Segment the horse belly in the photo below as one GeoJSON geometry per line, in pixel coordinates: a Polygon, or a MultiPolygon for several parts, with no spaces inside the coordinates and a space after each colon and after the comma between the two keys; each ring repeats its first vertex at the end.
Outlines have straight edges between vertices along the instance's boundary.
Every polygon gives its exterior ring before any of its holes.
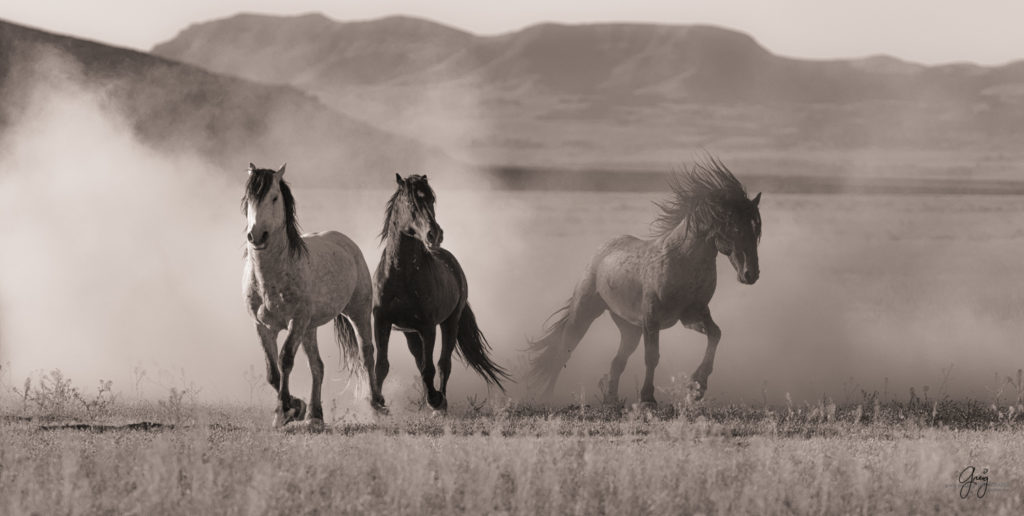
{"type": "MultiPolygon", "coordinates": [[[[317,312],[315,316],[332,318],[341,312],[349,303],[360,277],[360,272],[357,268],[358,264],[347,247],[327,237],[332,236],[342,237],[341,235],[333,232],[329,234],[305,237],[310,255],[310,268],[307,275],[311,297],[312,305],[317,312]]],[[[368,272],[364,275],[368,278],[368,272]]]]}
{"type": "Polygon", "coordinates": [[[643,315],[641,310],[642,300],[642,285],[631,278],[614,275],[612,276],[599,276],[596,287],[598,293],[611,312],[623,319],[635,325],[639,325],[643,315]]]}

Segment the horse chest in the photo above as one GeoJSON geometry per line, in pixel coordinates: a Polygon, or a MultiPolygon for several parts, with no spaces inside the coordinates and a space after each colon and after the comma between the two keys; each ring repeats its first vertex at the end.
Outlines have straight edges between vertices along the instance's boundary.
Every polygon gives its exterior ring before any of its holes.
{"type": "Polygon", "coordinates": [[[303,297],[294,284],[287,285],[269,284],[257,284],[250,294],[250,303],[254,318],[265,326],[275,328],[286,328],[288,323],[303,311],[303,297]]]}
{"type": "Polygon", "coordinates": [[[448,318],[458,303],[457,288],[453,283],[453,275],[440,273],[448,269],[437,269],[446,266],[442,263],[429,268],[425,264],[410,263],[397,270],[390,270],[388,274],[378,278],[379,281],[375,306],[397,329],[404,331],[413,328],[437,324],[448,318]]]}

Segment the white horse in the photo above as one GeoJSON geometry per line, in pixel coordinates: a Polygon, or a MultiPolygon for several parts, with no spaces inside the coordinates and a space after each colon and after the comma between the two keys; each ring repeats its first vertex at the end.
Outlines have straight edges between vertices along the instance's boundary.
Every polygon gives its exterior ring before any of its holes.
{"type": "Polygon", "coordinates": [[[374,379],[374,360],[371,319],[373,292],[370,274],[362,253],[355,243],[343,234],[333,231],[300,235],[292,193],[283,178],[285,165],[278,170],[259,169],[250,163],[248,183],[240,206],[247,219],[247,241],[243,282],[245,299],[266,355],[268,382],[277,390],[279,398],[274,424],[280,426],[305,417],[311,428],[318,429],[323,427],[321,391],[324,370],[317,343],[316,328],[334,320],[337,339],[349,371],[356,370],[360,353],[374,399],[379,397],[374,379]],[[308,414],[304,401],[290,396],[288,382],[297,349],[300,343],[307,355],[312,373],[312,389],[308,414]],[[277,335],[286,328],[288,335],[278,357],[277,335]]]}

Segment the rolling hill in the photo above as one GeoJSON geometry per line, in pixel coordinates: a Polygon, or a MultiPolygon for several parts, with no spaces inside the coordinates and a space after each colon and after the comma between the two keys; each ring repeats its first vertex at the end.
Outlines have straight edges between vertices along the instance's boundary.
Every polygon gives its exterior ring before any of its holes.
{"type": "Polygon", "coordinates": [[[483,164],[572,168],[661,169],[689,158],[701,147],[715,150],[767,174],[987,177],[1017,177],[1024,159],[1019,143],[1024,136],[1024,61],[994,68],[963,64],[925,66],[885,56],[825,61],[800,60],[775,55],[745,34],[717,27],[637,24],[538,25],[498,36],[479,36],[425,20],[403,17],[341,23],[317,14],[289,17],[242,14],[187,27],[175,38],[152,49],[155,54],[246,79],[301,88],[331,106],[380,127],[439,145],[462,159],[483,164]]]}
{"type": "Polygon", "coordinates": [[[0,21],[0,128],[15,119],[35,81],[55,80],[54,74],[64,73],[53,63],[60,61],[73,68],[84,86],[103,92],[104,103],[128,121],[141,140],[168,152],[192,151],[226,170],[237,171],[250,161],[275,163],[287,160],[295,169],[308,171],[310,183],[353,184],[389,184],[393,170],[420,169],[425,163],[459,166],[441,151],[403,136],[392,134],[332,110],[310,94],[290,86],[264,84],[222,75],[153,55],[54,34],[0,21]]]}

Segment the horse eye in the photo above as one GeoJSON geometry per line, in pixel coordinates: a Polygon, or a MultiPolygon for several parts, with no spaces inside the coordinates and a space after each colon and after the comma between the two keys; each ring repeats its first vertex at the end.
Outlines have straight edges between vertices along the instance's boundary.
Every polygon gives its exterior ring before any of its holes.
{"type": "Polygon", "coordinates": [[[278,196],[274,196],[272,199],[272,202],[275,203],[278,201],[278,196]]]}

